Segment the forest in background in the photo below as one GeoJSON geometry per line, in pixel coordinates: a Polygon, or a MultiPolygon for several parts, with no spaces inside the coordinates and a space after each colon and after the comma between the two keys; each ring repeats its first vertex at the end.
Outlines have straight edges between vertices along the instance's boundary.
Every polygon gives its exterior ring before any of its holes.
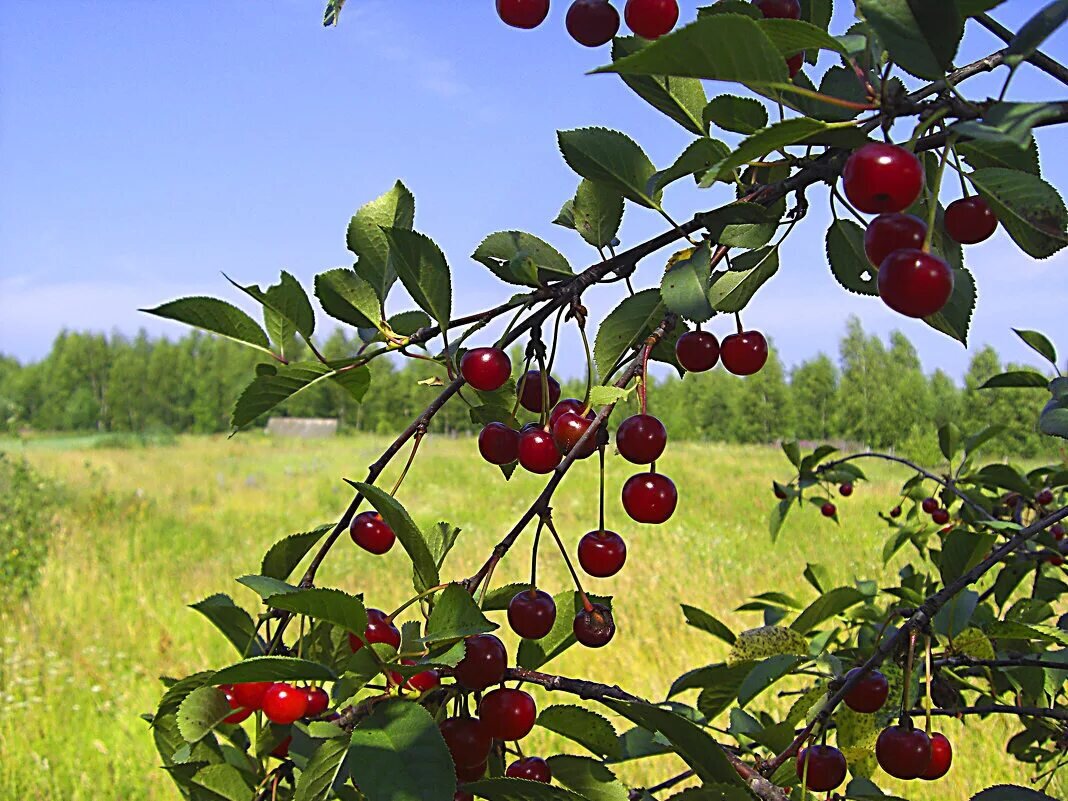
{"type": "MultiPolygon", "coordinates": [[[[675,438],[740,443],[766,443],[784,439],[843,441],[884,449],[894,449],[933,461],[938,458],[932,435],[938,426],[952,419],[968,432],[995,424],[1006,426],[997,451],[1020,456],[1051,455],[1057,443],[1037,432],[1034,421],[1047,393],[1042,389],[983,392],[977,388],[991,375],[1012,368],[989,346],[974,352],[962,387],[941,369],[925,375],[915,348],[903,334],[894,331],[887,342],[865,332],[858,318],[849,320],[836,360],[821,354],[787,370],[773,351],[765,368],[753,377],[737,378],[718,368],[710,373],[660,377],[649,393],[649,410],[661,418],[675,438]]],[[[213,433],[229,431],[230,410],[263,355],[224,339],[192,332],[178,340],[114,334],[62,332],[44,359],[27,365],[0,355],[0,430],[14,433],[28,431],[95,431],[151,433],[213,433]]],[[[417,359],[394,361],[379,358],[371,363],[372,384],[361,404],[331,382],[310,388],[286,402],[276,413],[293,416],[338,417],[344,430],[389,433],[402,429],[438,392],[426,381],[444,375],[442,367],[417,359]]],[[[462,403],[454,403],[437,415],[433,426],[438,431],[465,432],[477,430],[462,403]]],[[[351,356],[360,345],[338,328],[321,347],[328,359],[351,356]]],[[[584,381],[564,382],[564,396],[583,396],[584,381]]],[[[287,353],[303,359],[297,342],[287,353]]]]}

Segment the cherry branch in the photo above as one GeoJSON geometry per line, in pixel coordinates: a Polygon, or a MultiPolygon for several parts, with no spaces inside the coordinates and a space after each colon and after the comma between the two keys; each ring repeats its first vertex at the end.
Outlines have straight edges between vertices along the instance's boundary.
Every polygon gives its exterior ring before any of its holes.
{"type": "MultiPolygon", "coordinates": [[[[1025,60],[1045,72],[1063,84],[1068,85],[1068,69],[1063,65],[1040,51],[1036,51],[1025,60]]],[[[978,23],[1007,44],[1011,43],[1016,36],[1013,32],[999,23],[987,14],[983,13],[974,18],[978,23]]]]}
{"type": "MultiPolygon", "coordinates": [[[[1018,706],[994,704],[995,705],[930,710],[930,715],[958,717],[966,715],[1010,714],[1019,716],[1045,718],[1062,721],[1068,721],[1068,709],[1018,706]]],[[[927,714],[927,710],[920,709],[906,711],[906,714],[912,717],[919,717],[927,714]]],[[[1065,669],[1065,665],[1060,665],[1059,669],[1065,669]]]]}

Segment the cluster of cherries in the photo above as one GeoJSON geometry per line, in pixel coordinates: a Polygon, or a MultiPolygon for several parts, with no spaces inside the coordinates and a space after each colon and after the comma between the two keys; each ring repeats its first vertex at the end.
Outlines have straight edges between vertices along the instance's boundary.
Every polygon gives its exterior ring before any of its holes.
{"type": "MultiPolygon", "coordinates": [[[[218,688],[223,693],[233,713],[223,720],[229,724],[240,724],[256,711],[262,711],[270,722],[280,725],[288,725],[300,719],[313,719],[322,716],[329,706],[329,695],[320,687],[297,687],[284,682],[248,682],[222,685],[218,688]]],[[[275,746],[272,755],[281,759],[287,757],[292,737],[286,737],[275,746]]]]}
{"type": "Polygon", "coordinates": [[[754,330],[741,330],[724,338],[721,344],[712,333],[699,330],[685,332],[677,341],[675,351],[678,362],[686,371],[697,373],[711,370],[720,360],[730,373],[741,376],[748,376],[760,371],[767,362],[769,352],[767,340],[763,334],[754,330]]]}
{"type": "Polygon", "coordinates": [[[942,507],[938,500],[933,497],[926,497],[921,503],[921,508],[924,513],[929,515],[934,523],[941,526],[948,524],[950,519],[950,513],[946,508],[942,507]]]}
{"type": "MultiPolygon", "coordinates": [[[[941,733],[934,733],[928,736],[924,731],[908,726],[889,726],[879,734],[876,745],[876,757],[881,767],[890,775],[900,779],[938,780],[947,774],[952,763],[952,748],[948,739],[941,733]]],[[[800,750],[796,760],[797,777],[804,779],[809,790],[821,792],[834,790],[845,781],[847,762],[842,752],[833,746],[819,744],[800,750]]],[[[870,714],[878,711],[884,706],[889,694],[889,682],[880,671],[872,670],[861,678],[844,698],[845,705],[857,713],[870,714]]],[[[863,669],[854,667],[845,677],[845,681],[851,680],[863,669]]]]}
{"type": "MultiPolygon", "coordinates": [[[[1065,545],[1056,545],[1063,542],[1066,537],[1066,530],[1064,525],[1058,522],[1050,527],[1049,532],[1054,542],[1054,547],[1061,551],[1045,555],[1044,560],[1054,566],[1061,566],[1065,564],[1065,545]]],[[[1054,492],[1048,487],[1038,491],[1034,497],[1034,504],[1038,513],[1044,512],[1044,507],[1052,505],[1055,500],[1054,492]]],[[[1004,497],[1004,504],[1011,509],[1016,509],[1024,500],[1020,493],[1010,492],[1004,497]]]]}
{"type": "MultiPolygon", "coordinates": [[[[920,318],[936,314],[946,305],[954,289],[954,273],[945,260],[929,252],[929,230],[924,220],[902,212],[917,200],[923,188],[924,170],[916,155],[901,146],[872,142],[851,153],[842,174],[845,193],[851,204],[861,212],[879,215],[868,224],[864,238],[865,254],[876,269],[879,295],[889,307],[906,316],[920,318]]],[[[997,218],[983,197],[974,196],[957,199],[946,208],[944,224],[946,234],[959,244],[976,244],[989,238],[997,228],[997,218]]]]}

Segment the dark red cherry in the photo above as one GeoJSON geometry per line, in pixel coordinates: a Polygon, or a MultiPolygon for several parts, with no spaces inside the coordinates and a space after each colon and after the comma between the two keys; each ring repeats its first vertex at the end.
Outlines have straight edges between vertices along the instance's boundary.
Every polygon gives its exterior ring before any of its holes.
{"type": "Polygon", "coordinates": [[[261,708],[263,698],[268,689],[272,686],[273,682],[247,682],[233,685],[231,689],[231,693],[239,706],[247,709],[256,710],[261,708]]]}
{"type": "Polygon", "coordinates": [[[484,776],[488,767],[488,761],[484,761],[478,765],[471,767],[456,766],[456,775],[459,782],[469,782],[478,780],[484,776]]]}
{"type": "Polygon", "coordinates": [[[783,500],[787,498],[787,494],[785,490],[782,486],[775,482],[773,482],[773,493],[776,498],[780,500],[783,500]]]}
{"type": "Polygon", "coordinates": [[[864,240],[865,253],[870,263],[877,268],[881,265],[885,258],[895,251],[905,249],[921,249],[927,234],[927,226],[924,221],[913,215],[901,213],[886,213],[878,216],[869,223],[865,231],[864,240]]]}
{"type": "Polygon", "coordinates": [[[588,408],[585,403],[581,400],[573,398],[567,398],[560,401],[554,405],[549,415],[549,426],[551,430],[562,416],[570,412],[582,415],[585,409],[585,414],[591,421],[595,416],[593,410],[588,408]]]}
{"type": "Polygon", "coordinates": [[[615,531],[590,531],[580,539],[578,547],[578,559],[584,571],[593,577],[606,578],[614,575],[620,571],[625,563],[627,552],[625,542],[615,531]]]}
{"type": "Polygon", "coordinates": [[[544,429],[536,427],[522,432],[519,439],[518,454],[518,459],[521,466],[530,472],[538,474],[545,474],[553,471],[560,463],[562,456],[553,439],[544,429]]]}
{"type": "Polygon", "coordinates": [[[1057,541],[1061,541],[1065,539],[1066,531],[1062,524],[1058,523],[1053,525],[1050,530],[1054,540],[1057,541]]]}
{"type": "MultiPolygon", "coordinates": [[[[520,404],[529,411],[539,414],[543,409],[543,389],[541,379],[541,372],[537,370],[530,370],[520,380],[517,390],[519,392],[520,404]]],[[[548,392],[548,408],[555,406],[560,397],[560,387],[558,382],[549,375],[546,380],[548,392]]]]}
{"type": "MultiPolygon", "coordinates": [[[[392,622],[387,620],[387,614],[380,610],[369,607],[367,611],[368,624],[364,632],[364,638],[369,643],[386,643],[395,648],[399,648],[401,641],[400,632],[392,622]]],[[[349,633],[350,646],[354,653],[365,645],[362,640],[353,633],[349,633]]]]}
{"type": "Polygon", "coordinates": [[[835,516],[837,510],[835,504],[827,502],[821,505],[821,514],[825,517],[831,518],[835,516]]]}
{"type": "Polygon", "coordinates": [[[677,0],[627,0],[624,10],[626,22],[631,31],[640,36],[647,39],[656,39],[672,30],[679,18],[679,8],[677,0]]]}
{"type": "Polygon", "coordinates": [[[475,801],[473,794],[458,790],[454,794],[453,801],[475,801]]]}
{"type": "Polygon", "coordinates": [[[852,484],[847,482],[840,485],[839,490],[840,494],[844,497],[848,497],[853,494],[854,488],[852,484]]]}
{"type": "Polygon", "coordinates": [[[813,745],[800,751],[796,759],[796,770],[798,778],[805,780],[808,789],[817,792],[828,792],[841,785],[846,776],[847,762],[841,751],[831,746],[823,745],[813,745]]]}
{"type": "Polygon", "coordinates": [[[682,367],[689,372],[703,372],[712,369],[718,361],[720,356],[720,345],[718,339],[711,333],[700,331],[689,331],[680,336],[676,344],[675,351],[677,360],[682,367]]]}
{"type": "MultiPolygon", "coordinates": [[[[882,708],[886,701],[889,693],[889,683],[884,674],[877,670],[872,670],[859,680],[857,684],[852,687],[844,699],[844,703],[852,710],[862,713],[872,713],[882,708]]],[[[848,682],[852,677],[861,672],[861,668],[854,668],[846,674],[845,678],[848,682]]]]}
{"type": "Polygon", "coordinates": [[[940,311],[947,303],[953,291],[954,285],[954,272],[944,260],[933,254],[914,249],[906,249],[893,252],[882,263],[878,271],[877,281],[879,294],[887,306],[904,315],[915,318],[927,317],[940,311]]]}
{"type": "Polygon", "coordinates": [[[765,18],[777,18],[799,20],[801,15],[801,8],[799,0],[754,0],[754,4],[761,12],[765,18]]]}
{"type": "Polygon", "coordinates": [[[515,633],[526,639],[537,640],[547,635],[554,625],[556,618],[556,606],[552,596],[542,590],[530,589],[521,591],[514,596],[508,606],[507,615],[509,623],[515,633]]]}
{"type": "Polygon", "coordinates": [[[468,690],[480,690],[502,681],[507,664],[507,655],[503,643],[496,637],[490,634],[482,634],[466,638],[465,644],[465,656],[457,665],[454,671],[455,679],[468,690]]]}
{"type": "Polygon", "coordinates": [[[876,754],[879,765],[891,776],[901,779],[915,779],[922,775],[929,765],[931,757],[931,742],[923,730],[898,726],[890,726],[882,731],[878,737],[876,745],[876,754]]]}
{"type": "Polygon", "coordinates": [[[292,742],[292,736],[287,736],[274,747],[271,752],[271,756],[281,759],[286,759],[289,755],[290,746],[292,742]]]}
{"type": "Polygon", "coordinates": [[[366,511],[354,517],[350,526],[350,535],[353,541],[362,548],[373,554],[379,555],[384,554],[391,549],[396,539],[395,534],[389,525],[384,521],[379,513],[374,511],[366,511]]]}
{"type": "Polygon", "coordinates": [[[578,642],[590,648],[599,648],[608,644],[613,637],[616,629],[611,611],[606,607],[600,604],[592,604],[592,608],[588,610],[580,610],[573,621],[573,632],[578,642]]]}
{"type": "Polygon", "coordinates": [[[789,77],[792,79],[800,72],[804,64],[804,53],[798,53],[786,59],[789,77]]]}
{"type": "Polygon", "coordinates": [[[452,717],[441,722],[439,729],[456,766],[472,768],[485,763],[492,744],[492,738],[478,718],[462,717],[452,717]]]}
{"type": "Polygon", "coordinates": [[[919,777],[925,780],[938,780],[947,774],[952,764],[952,747],[950,741],[943,734],[935,732],[930,736],[931,758],[926,769],[919,777]]]}
{"type": "Polygon", "coordinates": [[[461,359],[460,366],[461,373],[466,382],[478,390],[490,392],[498,389],[505,384],[511,375],[512,366],[509,357],[504,351],[497,348],[483,347],[473,349],[466,352],[461,359]]]}
{"type": "Polygon", "coordinates": [[[741,333],[731,334],[724,338],[721,348],[721,357],[724,367],[730,372],[736,375],[745,376],[754,374],[763,368],[768,358],[768,345],[766,339],[759,331],[745,331],[741,333]]]}
{"type": "Polygon", "coordinates": [[[630,462],[638,464],[649,464],[656,461],[663,454],[667,440],[667,431],[661,421],[652,415],[638,414],[628,418],[621,423],[616,433],[616,443],[619,453],[630,462]]]}
{"type": "Polygon", "coordinates": [[[932,521],[938,525],[944,525],[948,523],[950,519],[949,511],[943,508],[938,508],[931,515],[932,521]]]}
{"type": "Polygon", "coordinates": [[[902,510],[899,505],[892,508],[889,513],[892,518],[896,518],[901,516],[902,510]]]}
{"type": "Polygon", "coordinates": [[[551,781],[552,775],[550,767],[544,759],[537,757],[526,757],[513,762],[506,770],[506,777],[525,779],[549,784],[551,781]]]}
{"type": "Polygon", "coordinates": [[[945,212],[944,222],[946,231],[953,240],[959,243],[968,245],[980,243],[993,235],[997,228],[998,222],[997,217],[983,198],[975,196],[956,200],[948,206],[945,212]]]}
{"type": "Polygon", "coordinates": [[[1036,503],[1042,506],[1046,506],[1052,504],[1054,500],[1054,493],[1048,488],[1046,488],[1037,493],[1035,497],[1036,503]]]}
{"type": "Polygon", "coordinates": [[[486,731],[494,738],[507,741],[517,741],[529,734],[535,724],[536,716],[536,707],[533,698],[526,692],[518,689],[500,688],[487,693],[482,699],[478,707],[480,719],[486,731]]]}
{"type": "Polygon", "coordinates": [[[927,497],[922,501],[921,506],[924,513],[931,514],[940,507],[939,503],[934,497],[927,497]]]}
{"type": "Polygon", "coordinates": [[[627,514],[638,523],[662,524],[673,515],[678,500],[677,491],[672,480],[659,473],[637,473],[625,482],[622,491],[622,503],[627,514]]]}
{"type": "Polygon", "coordinates": [[[843,170],[843,184],[847,198],[860,211],[872,214],[902,211],[910,206],[919,196],[923,186],[924,174],[922,164],[914,154],[900,146],[882,143],[868,143],[852,153],[843,170]]]}
{"type": "Polygon", "coordinates": [[[262,709],[265,715],[273,724],[289,724],[304,716],[308,705],[308,697],[304,690],[285,683],[274,683],[268,689],[263,698],[262,709]]]}
{"type": "Polygon", "coordinates": [[[496,0],[496,9],[501,20],[510,26],[522,29],[533,29],[542,23],[548,14],[550,4],[549,0],[496,0]]]}
{"type": "Polygon", "coordinates": [[[620,28],[620,18],[618,13],[608,0],[575,0],[568,10],[565,22],[568,33],[579,43],[588,47],[598,47],[612,40],[620,28]]]}
{"type": "Polygon", "coordinates": [[[479,452],[484,459],[491,464],[500,465],[510,464],[518,459],[519,432],[500,422],[493,422],[486,425],[479,434],[478,441],[479,452]]]}
{"type": "MultiPolygon", "coordinates": [[[[560,452],[566,454],[575,449],[581,439],[592,424],[592,420],[588,417],[574,412],[568,412],[558,418],[555,424],[552,428],[553,440],[560,452]]],[[[597,450],[597,439],[596,432],[588,437],[586,441],[576,454],[576,458],[587,458],[597,450]]]]}
{"type": "Polygon", "coordinates": [[[320,716],[329,707],[329,696],[323,688],[319,687],[309,687],[304,690],[307,700],[307,708],[305,714],[306,717],[313,718],[320,716]]]}
{"type": "MultiPolygon", "coordinates": [[[[440,678],[436,670],[431,669],[413,675],[403,684],[406,689],[421,693],[426,692],[440,686],[440,678]]],[[[412,666],[416,664],[415,660],[405,659],[401,663],[407,666],[412,666]]]]}
{"type": "Polygon", "coordinates": [[[224,718],[224,722],[230,724],[236,724],[240,723],[246,719],[252,714],[253,710],[242,706],[234,696],[232,685],[221,685],[218,688],[224,695],[231,709],[236,710],[234,713],[224,718]]]}

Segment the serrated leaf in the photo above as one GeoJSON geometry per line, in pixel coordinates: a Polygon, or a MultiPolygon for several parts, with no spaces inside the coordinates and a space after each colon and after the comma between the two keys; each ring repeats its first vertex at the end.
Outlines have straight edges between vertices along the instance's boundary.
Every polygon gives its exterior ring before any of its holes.
{"type": "Polygon", "coordinates": [[[954,278],[954,287],[949,299],[945,306],[936,314],[922,319],[931,327],[952,337],[966,346],[967,344],[971,318],[975,308],[977,296],[975,282],[971,272],[964,268],[953,268],[954,278]]]}
{"type": "Polygon", "coordinates": [[[733,269],[716,273],[708,292],[708,299],[714,309],[721,312],[738,312],[745,308],[754,295],[779,269],[778,248],[765,248],[746,253],[734,260],[733,269]]]}
{"type": "Polygon", "coordinates": [[[719,140],[703,137],[689,145],[670,167],[656,172],[649,178],[647,189],[648,193],[659,193],[667,186],[676,181],[691,176],[696,177],[705,172],[713,165],[725,158],[730,152],[730,148],[719,140]]]}
{"type": "Polygon", "coordinates": [[[334,681],[337,677],[334,672],[322,664],[299,658],[278,656],[262,656],[244,660],[215,672],[211,677],[211,683],[215,685],[250,682],[303,680],[312,681],[334,681]]]}
{"type": "Polygon", "coordinates": [[[777,626],[766,626],[748,630],[739,634],[727,658],[727,665],[734,665],[748,661],[757,661],[778,655],[789,655],[806,656],[808,652],[808,640],[796,629],[777,626]]]}
{"type": "Polygon", "coordinates": [[[1020,248],[1033,258],[1044,259],[1061,250],[1068,242],[1065,231],[1068,220],[1068,211],[1057,190],[1036,175],[1002,168],[982,168],[967,175],[977,190],[989,204],[1006,230],[1020,248]]]}
{"type": "Polygon", "coordinates": [[[479,244],[472,257],[500,278],[509,283],[530,286],[538,286],[547,282],[573,276],[573,271],[567,260],[551,245],[532,234],[519,231],[502,231],[490,235],[479,244]]]}
{"type": "Polygon", "coordinates": [[[197,742],[206,736],[227,717],[234,712],[225,696],[216,686],[205,686],[193,690],[182,702],[177,713],[177,724],[182,737],[189,743],[197,742]]]}
{"type": "Polygon", "coordinates": [[[554,755],[547,760],[553,780],[574,791],[590,801],[628,801],[628,790],[618,780],[613,772],[601,762],[587,757],[568,755],[554,755]]]}
{"type": "Polygon", "coordinates": [[[878,296],[877,277],[877,269],[872,266],[866,255],[864,247],[864,229],[850,220],[839,219],[834,221],[828,229],[826,240],[826,251],[832,274],[842,287],[853,293],[872,296],[878,296]]]}
{"type": "Polygon", "coordinates": [[[381,227],[411,230],[414,222],[415,204],[413,194],[398,180],[389,191],[361,207],[351,219],[347,232],[347,247],[360,257],[356,270],[373,288],[383,304],[398,275],[389,263],[389,242],[381,227]]]}
{"type": "Polygon", "coordinates": [[[142,309],[141,311],[161,318],[173,320],[223,336],[234,341],[249,345],[267,353],[271,352],[267,335],[252,317],[234,305],[218,299],[207,297],[186,297],[164,304],[152,309],[142,309]]]}
{"type": "Polygon", "coordinates": [[[360,328],[370,328],[377,327],[382,317],[381,302],[370,283],[360,277],[352,268],[336,268],[315,276],[315,293],[324,311],[333,318],[360,328]]]}
{"type": "Polygon", "coordinates": [[[1031,370],[1021,370],[1002,373],[993,376],[981,385],[979,389],[1002,388],[1045,388],[1048,383],[1048,378],[1042,374],[1031,370]]]}
{"type": "Polygon", "coordinates": [[[726,157],[710,168],[701,179],[699,185],[703,187],[711,186],[715,181],[728,176],[736,169],[750,162],[759,160],[777,149],[803,142],[810,137],[828,129],[828,123],[804,117],[798,117],[782,121],[769,126],[745,139],[726,157]]]}
{"type": "Polygon", "coordinates": [[[1037,145],[1034,136],[1030,134],[1023,149],[1011,142],[997,141],[982,141],[978,140],[960,143],[955,146],[957,152],[967,165],[975,169],[990,167],[1006,168],[1026,172],[1037,176],[1041,174],[1037,145]]]}
{"type": "Polygon", "coordinates": [[[595,408],[618,403],[624,400],[634,391],[613,386],[596,385],[590,389],[589,404],[591,408],[595,408]]]}
{"type": "Polygon", "coordinates": [[[362,599],[339,590],[328,588],[311,588],[279,595],[274,595],[267,599],[268,606],[298,614],[302,614],[314,619],[334,624],[350,632],[362,633],[367,624],[367,616],[362,599]]]}
{"type": "Polygon", "coordinates": [[[594,355],[598,373],[603,378],[607,378],[617,360],[625,354],[639,345],[660,322],[667,313],[658,289],[653,288],[641,291],[623,300],[604,320],[598,330],[594,346],[594,355]]]}
{"type": "Polygon", "coordinates": [[[192,784],[210,791],[213,795],[212,801],[221,798],[227,801],[247,801],[254,790],[242,772],[232,765],[226,764],[215,764],[206,766],[197,771],[192,780],[192,784]]]}
{"type": "Polygon", "coordinates": [[[258,641],[249,647],[255,635],[255,624],[248,612],[237,606],[229,596],[222,594],[215,594],[189,607],[201,613],[218,628],[242,655],[246,654],[257,655],[262,652],[262,644],[258,641]]]}
{"type": "Polygon", "coordinates": [[[342,774],[346,756],[350,746],[350,740],[348,736],[323,740],[301,773],[297,781],[293,801],[324,801],[328,798],[335,781],[342,774]]]}
{"type": "Polygon", "coordinates": [[[1055,366],[1057,362],[1057,356],[1055,348],[1048,338],[1039,332],[1030,330],[1017,329],[1013,329],[1014,333],[1038,354],[1055,366]]]}
{"type": "Polygon", "coordinates": [[[239,583],[253,590],[265,601],[272,596],[299,591],[296,587],[273,577],[258,575],[247,575],[237,578],[239,583]]]}
{"type": "Polygon", "coordinates": [[[572,705],[553,705],[541,711],[537,719],[537,725],[573,741],[581,745],[594,754],[606,758],[617,758],[620,753],[619,745],[615,731],[610,722],[604,716],[585,708],[572,705]]]}
{"type": "Polygon", "coordinates": [[[825,29],[806,21],[780,18],[768,18],[759,20],[757,24],[784,57],[789,57],[806,50],[828,50],[849,57],[849,52],[836,37],[831,36],[825,29]]]}
{"type": "MultiPolygon", "coordinates": [[[[1047,121],[1057,118],[1061,110],[1057,104],[1000,102],[992,105],[985,110],[981,119],[958,122],[949,129],[953,132],[965,136],[982,143],[1015,147],[1019,151],[1023,151],[1030,146],[1034,146],[1033,129],[1047,121]]],[[[1026,172],[1038,175],[1038,170],[1025,167],[1026,172]]],[[[1025,157],[1027,153],[1019,153],[1019,157],[1025,157]]]]}
{"type": "Polygon", "coordinates": [[[655,167],[638,144],[622,132],[601,128],[583,128],[558,132],[558,142],[562,155],[569,166],[583,178],[608,185],[625,197],[641,205],[651,208],[658,208],[660,199],[659,194],[648,194],[647,189],[648,181],[655,171],[655,167]]]}
{"type": "Polygon", "coordinates": [[[421,592],[440,583],[437,564],[430,552],[426,540],[403,506],[383,490],[373,485],[357,481],[354,486],[383,518],[393,531],[413,562],[415,590],[421,592]]]}
{"type": "Polygon", "coordinates": [[[768,125],[768,114],[764,105],[755,99],[730,95],[721,95],[712,99],[703,109],[703,117],[706,123],[712,123],[725,130],[748,135],[756,133],[768,125]]]}
{"type": "Polygon", "coordinates": [[[1016,33],[1005,52],[1005,61],[1011,66],[1016,66],[1031,56],[1048,37],[1068,20],[1068,0],[1055,0],[1044,7],[1027,21],[1016,33]]]}
{"type": "Polygon", "coordinates": [[[383,227],[383,232],[389,244],[389,263],[414,301],[438,323],[444,331],[448,328],[451,313],[452,293],[450,270],[442,251],[430,238],[421,233],[403,228],[383,227]]]}
{"type": "Polygon", "coordinates": [[[423,642],[428,645],[450,641],[496,630],[500,627],[487,619],[473,599],[469,591],[459,584],[451,584],[440,593],[429,617],[423,642]]]}
{"type": "Polygon", "coordinates": [[[260,571],[262,575],[268,576],[281,580],[287,580],[298,565],[311,549],[317,543],[329,532],[333,529],[333,524],[326,524],[311,531],[290,535],[272,545],[262,560],[260,571]]]}
{"type": "MultiPolygon", "coordinates": [[[[702,116],[702,110],[707,99],[701,82],[692,78],[670,77],[655,75],[637,76],[622,74],[623,82],[644,100],[694,134],[701,135],[705,133],[705,126],[702,116]]],[[[641,50],[647,43],[639,37],[616,37],[613,42],[611,55],[614,61],[623,58],[641,50]]]]}
{"type": "Polygon", "coordinates": [[[614,186],[589,180],[584,178],[580,183],[574,198],[570,202],[570,226],[580,234],[585,241],[595,247],[606,247],[612,243],[618,232],[624,211],[624,197],[614,186]]]}
{"type": "Polygon", "coordinates": [[[370,383],[370,373],[364,366],[341,370],[336,370],[319,362],[296,362],[286,365],[263,365],[264,368],[243,391],[236,402],[231,419],[232,426],[236,430],[246,427],[259,417],[303,390],[326,379],[334,380],[343,385],[358,400],[362,397],[370,383]]]}
{"type": "Polygon", "coordinates": [[[860,14],[876,32],[894,62],[916,77],[934,80],[941,78],[951,66],[963,34],[963,20],[954,2],[932,3],[922,0],[858,0],[857,7],[860,14]]]}
{"type": "Polygon", "coordinates": [[[806,635],[826,620],[841,613],[864,600],[865,596],[857,589],[850,587],[839,587],[826,592],[808,606],[794,621],[790,627],[793,631],[806,635]]]}
{"type": "Polygon", "coordinates": [[[672,311],[686,319],[699,323],[709,320],[715,313],[708,300],[711,265],[711,245],[706,239],[686,258],[680,259],[669,265],[662,280],[660,291],[664,304],[672,311]]]}

